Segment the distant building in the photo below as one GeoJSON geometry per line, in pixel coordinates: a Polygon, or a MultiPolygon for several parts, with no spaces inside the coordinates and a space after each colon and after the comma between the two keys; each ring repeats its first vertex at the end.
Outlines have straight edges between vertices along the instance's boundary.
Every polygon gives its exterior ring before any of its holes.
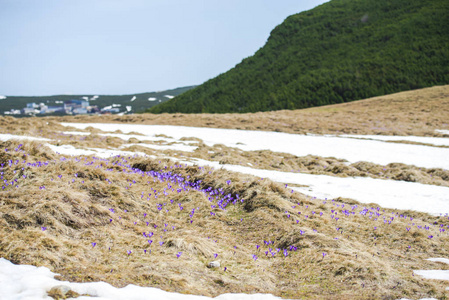
{"type": "Polygon", "coordinates": [[[100,113],[100,108],[99,110],[98,106],[89,106],[88,105],[87,110],[89,114],[93,114],[100,113]]]}
{"type": "Polygon", "coordinates": [[[89,105],[89,102],[85,100],[70,100],[64,102],[64,110],[66,114],[87,114],[87,109],[89,105]]]}
{"type": "Polygon", "coordinates": [[[16,109],[12,109],[9,111],[4,111],[4,114],[7,115],[19,115],[21,114],[21,110],[16,109]]]}
{"type": "Polygon", "coordinates": [[[46,107],[41,107],[40,114],[47,114],[59,112],[64,112],[64,108],[60,106],[44,106],[46,107]]]}
{"type": "Polygon", "coordinates": [[[21,110],[21,114],[28,115],[33,115],[37,113],[39,113],[39,109],[38,111],[37,109],[30,107],[29,108],[27,103],[27,107],[26,107],[21,110]]]}
{"type": "MultiPolygon", "coordinates": [[[[65,114],[75,115],[82,114],[115,114],[120,113],[121,108],[122,104],[114,104],[104,107],[100,109],[97,105],[89,105],[89,101],[82,99],[74,99],[67,101],[62,101],[56,100],[54,104],[63,104],[63,106],[49,106],[50,101],[46,100],[47,104],[43,103],[35,104],[37,103],[27,103],[25,108],[18,110],[5,111],[4,114],[10,115],[17,114],[29,115],[58,113],[65,114]]],[[[126,110],[122,113],[130,113],[132,110],[132,106],[125,106],[126,110]]],[[[97,95],[90,100],[95,100],[99,97],[97,95]]]]}
{"type": "Polygon", "coordinates": [[[79,107],[75,108],[72,111],[73,114],[86,114],[88,113],[87,108],[79,107]]]}

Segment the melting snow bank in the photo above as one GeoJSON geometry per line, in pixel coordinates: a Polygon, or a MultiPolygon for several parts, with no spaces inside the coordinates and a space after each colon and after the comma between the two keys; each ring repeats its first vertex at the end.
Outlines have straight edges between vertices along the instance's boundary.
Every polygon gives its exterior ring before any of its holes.
{"type": "Polygon", "coordinates": [[[46,144],[50,149],[59,154],[66,155],[81,156],[81,155],[101,157],[102,158],[108,158],[119,155],[130,156],[147,156],[145,153],[141,152],[122,151],[118,150],[114,150],[99,148],[90,148],[86,150],[73,147],[72,145],[65,145],[57,146],[49,144],[46,144]]]}
{"type": "MultiPolygon", "coordinates": [[[[304,185],[308,187],[293,187],[292,189],[308,195],[324,199],[325,198],[331,199],[341,197],[353,199],[363,203],[375,203],[383,207],[404,210],[413,210],[428,213],[434,215],[449,213],[449,187],[445,187],[400,181],[385,180],[361,177],[349,177],[343,178],[324,175],[316,175],[265,170],[235,165],[221,165],[217,162],[195,159],[195,163],[199,165],[207,165],[216,168],[222,168],[231,171],[249,174],[263,178],[267,178],[277,182],[304,185]]],[[[183,163],[190,163],[185,161],[180,161],[183,163]]]]}
{"type": "MultiPolygon", "coordinates": [[[[449,146],[449,138],[426,137],[412,136],[393,136],[373,135],[337,135],[340,137],[347,138],[366,139],[370,140],[387,141],[395,141],[399,142],[404,141],[435,145],[436,146],[449,146]]],[[[449,135],[449,131],[448,132],[449,135]]]]}
{"type": "Polygon", "coordinates": [[[444,134],[448,134],[449,136],[449,130],[435,130],[436,132],[444,134]]]}
{"type": "Polygon", "coordinates": [[[434,262],[439,262],[449,264],[449,259],[443,258],[430,258],[426,260],[428,260],[434,262]]]}
{"type": "MultiPolygon", "coordinates": [[[[435,215],[449,213],[449,188],[445,187],[408,182],[376,179],[361,177],[349,177],[343,178],[324,175],[316,175],[265,170],[256,169],[235,165],[221,165],[217,162],[198,159],[193,159],[196,164],[210,166],[270,179],[277,182],[301,185],[306,185],[306,187],[293,187],[292,189],[314,197],[331,199],[340,197],[353,199],[363,203],[374,203],[387,208],[407,210],[414,210],[435,215]]],[[[147,156],[145,153],[96,148],[84,149],[79,149],[69,145],[58,146],[45,144],[56,153],[67,155],[84,155],[108,158],[117,155],[136,156],[147,156]]],[[[30,138],[20,136],[0,135],[0,139],[21,138],[30,138]]],[[[175,150],[182,146],[187,148],[187,145],[170,145],[175,150]]],[[[186,161],[182,163],[194,163],[186,161]]]]}
{"type": "MultiPolygon", "coordinates": [[[[410,182],[386,180],[361,177],[349,177],[343,178],[324,175],[316,175],[275,171],[258,169],[236,165],[221,165],[217,162],[210,161],[199,159],[192,159],[192,161],[184,161],[174,158],[173,159],[190,165],[197,164],[203,166],[210,166],[218,169],[222,168],[230,171],[248,174],[263,178],[267,178],[277,182],[301,185],[306,185],[306,187],[293,187],[292,189],[311,196],[330,199],[340,197],[353,199],[363,203],[375,203],[386,208],[406,210],[413,210],[428,213],[434,215],[440,215],[449,213],[449,187],[436,186],[410,182]]],[[[116,155],[143,156],[148,156],[144,153],[92,148],[88,150],[78,149],[70,145],[59,146],[47,145],[57,153],[68,155],[94,155],[99,157],[106,158],[116,155]]]]}
{"type": "Polygon", "coordinates": [[[86,132],[72,131],[65,131],[61,133],[64,133],[62,134],[69,135],[81,135],[83,136],[92,134],[90,132],[86,132]]]}
{"type": "Polygon", "coordinates": [[[415,270],[414,273],[421,276],[426,279],[446,280],[449,280],[449,270],[415,270]]]}
{"type": "MultiPolygon", "coordinates": [[[[425,279],[444,280],[448,280],[449,282],[449,270],[415,270],[414,273],[421,276],[425,279]]],[[[449,264],[449,259],[443,258],[430,258],[429,261],[438,262],[449,264]]],[[[445,290],[449,290],[449,286],[448,288],[445,290]]]]}
{"type": "Polygon", "coordinates": [[[170,150],[179,151],[192,152],[198,148],[199,147],[182,144],[161,145],[155,144],[146,144],[143,143],[139,144],[125,144],[120,147],[123,148],[134,146],[140,146],[156,150],[170,150]]]}
{"type": "MultiPolygon", "coordinates": [[[[201,139],[207,145],[223,144],[230,147],[238,148],[245,151],[264,150],[289,153],[298,156],[315,155],[325,157],[334,157],[344,159],[352,163],[360,161],[372,162],[377,164],[386,165],[390,163],[401,163],[429,168],[440,168],[449,169],[449,148],[440,148],[429,146],[415,145],[399,143],[389,143],[384,141],[349,138],[345,137],[290,134],[277,132],[254,131],[240,130],[158,125],[115,124],[97,123],[60,123],[65,126],[70,126],[80,129],[84,129],[90,126],[105,131],[113,131],[120,130],[125,133],[136,132],[146,135],[147,137],[162,134],[178,139],[185,137],[195,137],[201,139]]],[[[436,138],[436,141],[441,141],[441,138],[436,138]]]]}
{"type": "Polygon", "coordinates": [[[116,288],[105,282],[75,283],[64,281],[62,282],[54,279],[55,274],[45,267],[37,267],[29,265],[16,265],[3,258],[0,258],[0,283],[1,299],[8,300],[25,299],[29,300],[40,299],[47,299],[51,300],[47,293],[51,288],[60,285],[65,285],[78,294],[89,294],[91,297],[82,296],[75,299],[85,300],[89,300],[93,298],[100,300],[119,300],[123,299],[136,300],[147,299],[170,300],[205,300],[209,299],[226,300],[269,300],[282,299],[269,294],[224,294],[212,299],[204,296],[188,295],[167,292],[156,288],[129,285],[123,288],[116,288]]]}

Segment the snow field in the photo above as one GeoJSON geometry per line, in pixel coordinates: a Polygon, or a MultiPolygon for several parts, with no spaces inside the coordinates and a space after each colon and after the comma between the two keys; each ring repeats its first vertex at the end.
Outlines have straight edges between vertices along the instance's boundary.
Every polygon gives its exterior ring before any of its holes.
{"type": "MultiPolygon", "coordinates": [[[[152,137],[157,134],[163,134],[178,140],[183,137],[195,137],[201,139],[207,145],[223,144],[229,147],[234,147],[244,151],[265,150],[288,153],[298,156],[315,155],[325,157],[333,157],[347,160],[351,163],[363,161],[384,165],[391,163],[403,163],[420,167],[449,169],[449,148],[441,148],[428,146],[393,143],[376,140],[369,140],[331,136],[303,135],[271,132],[191,127],[152,125],[116,124],[82,123],[60,123],[65,126],[70,126],[80,129],[84,129],[90,126],[105,131],[111,131],[120,130],[125,133],[136,132],[152,137]]],[[[437,142],[442,143],[442,139],[449,144],[449,138],[442,138],[438,138],[437,142]]]]}

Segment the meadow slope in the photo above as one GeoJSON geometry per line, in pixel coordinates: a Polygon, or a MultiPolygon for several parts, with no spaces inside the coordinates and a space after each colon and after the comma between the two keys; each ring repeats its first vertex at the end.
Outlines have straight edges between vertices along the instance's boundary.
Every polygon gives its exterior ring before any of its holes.
{"type": "Polygon", "coordinates": [[[324,106],[306,109],[238,114],[147,114],[131,115],[119,117],[115,116],[82,116],[59,118],[51,118],[51,120],[64,120],[72,122],[127,123],[162,125],[173,125],[254,130],[273,131],[302,134],[312,133],[319,134],[367,134],[388,135],[445,136],[435,131],[437,129],[449,130],[449,85],[434,86],[434,87],[398,93],[347,103],[324,106]]]}
{"type": "Polygon", "coordinates": [[[268,150],[242,150],[243,145],[209,144],[206,138],[198,138],[193,128],[190,136],[175,137],[156,132],[135,132],[108,128],[99,129],[101,123],[128,124],[162,124],[260,130],[278,132],[326,134],[347,133],[356,134],[401,135],[405,140],[393,141],[406,149],[447,150],[447,133],[435,130],[447,130],[449,87],[443,86],[364,100],[352,103],[304,110],[235,115],[170,115],[88,116],[16,119],[9,117],[0,118],[0,159],[2,186],[0,193],[0,256],[14,263],[45,266],[60,274],[61,279],[77,282],[104,281],[121,288],[129,284],[154,287],[173,292],[212,296],[228,293],[268,293],[285,298],[346,299],[388,299],[433,297],[443,299],[448,297],[447,281],[427,280],[415,274],[415,270],[448,269],[447,265],[427,258],[449,258],[449,210],[434,215],[415,210],[383,207],[376,203],[363,203],[354,198],[337,197],[325,199],[299,192],[300,185],[227,170],[227,166],[238,165],[258,170],[333,177],[342,179],[365,178],[440,188],[449,188],[448,169],[393,163],[383,165],[365,161],[351,163],[339,157],[325,157],[313,154],[304,156],[268,150]],[[410,142],[412,136],[433,137],[424,142],[410,142]],[[215,260],[222,265],[218,268],[207,268],[208,263],[215,260]],[[90,123],[84,129],[74,123],[90,123]],[[214,167],[207,166],[206,161],[214,162],[214,167]]]}

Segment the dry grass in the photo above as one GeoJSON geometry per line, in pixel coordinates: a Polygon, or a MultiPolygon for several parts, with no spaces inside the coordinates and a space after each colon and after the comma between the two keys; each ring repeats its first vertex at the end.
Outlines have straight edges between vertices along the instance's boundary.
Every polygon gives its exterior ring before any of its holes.
{"type": "Polygon", "coordinates": [[[219,128],[229,128],[251,130],[278,131],[291,133],[340,134],[372,134],[395,135],[437,136],[444,136],[435,132],[434,129],[444,129],[449,130],[449,85],[445,85],[377,97],[348,103],[318,107],[300,110],[290,110],[242,114],[162,114],[158,115],[148,114],[120,116],[84,116],[53,118],[49,120],[63,120],[73,122],[110,122],[167,125],[176,125],[219,128]]]}
{"type": "Polygon", "coordinates": [[[353,208],[354,202],[348,199],[329,201],[310,199],[283,186],[260,178],[207,168],[180,166],[168,160],[151,160],[143,158],[123,157],[106,160],[93,160],[89,158],[61,158],[37,142],[23,142],[18,152],[19,141],[3,142],[0,148],[3,177],[9,182],[17,178],[13,186],[9,185],[0,194],[0,255],[16,263],[47,266],[65,279],[79,282],[103,280],[117,286],[124,286],[130,283],[161,288],[170,291],[214,296],[228,292],[263,292],[291,298],[354,299],[417,297],[431,296],[443,298],[445,285],[438,281],[423,280],[413,276],[412,269],[442,268],[441,264],[425,261],[429,257],[448,257],[448,234],[439,232],[439,225],[449,226],[448,217],[432,217],[423,213],[396,211],[379,208],[375,205],[361,205],[353,208]],[[178,184],[159,180],[148,173],[136,172],[136,168],[144,172],[159,171],[177,174],[193,182],[201,181],[201,189],[209,188],[243,199],[225,210],[211,207],[208,197],[217,197],[197,190],[177,192],[178,184]],[[205,267],[211,260],[219,260],[222,266],[218,270],[205,267]],[[274,253],[281,249],[275,256],[264,254],[270,247],[274,253]],[[344,210],[355,211],[354,215],[345,216],[344,210]],[[143,233],[153,232],[153,237],[144,237],[143,233]],[[41,161],[41,167],[27,164],[41,161]],[[364,207],[368,208],[366,215],[360,214],[364,207]],[[297,251],[289,251],[291,245],[297,247],[297,251]],[[158,190],[158,198],[154,199],[154,190],[158,190]],[[284,248],[289,252],[286,258],[283,254],[284,248]],[[383,223],[392,217],[392,224],[383,223]],[[419,228],[428,224],[429,230],[419,228]],[[274,242],[267,246],[264,241],[274,242]],[[190,217],[193,208],[196,212],[190,217]]]}
{"type": "MultiPolygon", "coordinates": [[[[433,297],[444,300],[449,296],[444,282],[423,279],[412,274],[415,269],[448,269],[446,265],[424,260],[430,257],[449,257],[448,240],[448,216],[435,217],[412,211],[396,211],[358,203],[350,199],[320,200],[307,197],[284,186],[265,179],[208,168],[182,166],[170,160],[127,156],[101,160],[88,157],[65,157],[55,154],[41,142],[8,141],[0,143],[0,170],[4,189],[0,191],[0,255],[16,263],[46,266],[59,273],[63,279],[75,281],[105,281],[120,287],[132,283],[172,291],[213,296],[227,292],[270,293],[287,298],[344,299],[388,299],[433,297]],[[178,183],[159,179],[154,172],[175,174],[200,186],[200,190],[191,189],[178,192],[178,183]],[[216,194],[210,195],[211,190],[241,199],[224,210],[216,207],[216,194]],[[214,259],[220,261],[222,267],[215,269],[206,267],[214,259]],[[203,191],[210,188],[209,195],[203,191]],[[292,245],[298,249],[290,251],[292,245]]],[[[299,133],[341,133],[440,136],[434,129],[447,129],[449,85],[370,99],[346,104],[303,110],[237,115],[178,115],[83,116],[59,118],[0,118],[1,132],[51,138],[54,144],[69,144],[79,148],[117,148],[126,143],[139,143],[100,135],[100,131],[90,128],[88,137],[64,135],[60,132],[69,129],[58,124],[61,120],[79,122],[124,122],[144,124],[165,124],[281,131],[299,133]]],[[[199,146],[195,152],[157,151],[140,146],[133,146],[127,150],[141,151],[151,155],[183,158],[194,157],[234,164],[251,165],[256,168],[338,176],[359,176],[412,181],[448,186],[448,171],[439,169],[422,169],[400,164],[381,166],[364,162],[348,165],[337,159],[312,156],[300,157],[267,151],[246,152],[221,145],[209,146],[194,138],[199,146]]]]}
{"type": "MultiPolygon", "coordinates": [[[[171,144],[163,141],[145,142],[132,138],[125,140],[116,137],[102,136],[103,131],[90,127],[84,131],[91,135],[81,136],[60,133],[63,131],[79,131],[74,128],[61,126],[58,122],[50,121],[45,118],[37,118],[15,119],[11,117],[0,118],[0,128],[5,128],[4,132],[21,135],[26,135],[42,137],[52,139],[51,143],[57,145],[71,145],[75,147],[84,149],[95,148],[114,149],[122,147],[127,143],[136,144],[122,149],[128,151],[141,152],[150,155],[164,155],[170,157],[175,157],[179,159],[198,158],[213,161],[217,161],[221,164],[229,164],[247,166],[254,168],[290,172],[298,172],[312,174],[321,174],[342,177],[354,176],[406,181],[443,186],[449,186],[449,170],[438,168],[420,168],[415,166],[398,163],[393,163],[386,165],[380,165],[368,162],[358,162],[349,164],[344,160],[331,157],[322,157],[311,155],[299,157],[286,153],[278,153],[267,150],[253,151],[246,151],[221,145],[207,146],[199,138],[183,138],[179,141],[193,141],[198,148],[193,152],[185,152],[178,150],[153,150],[144,146],[148,144],[165,145],[171,144]]],[[[119,130],[114,133],[121,133],[119,130]]],[[[139,133],[129,133],[135,135],[139,133]]]]}
{"type": "MultiPolygon", "coordinates": [[[[211,147],[200,142],[198,149],[192,153],[186,152],[182,153],[183,157],[192,157],[213,161],[217,161],[221,164],[227,164],[247,166],[260,169],[281,171],[288,172],[297,172],[311,174],[321,174],[342,177],[351,177],[356,176],[405,181],[444,186],[449,186],[449,170],[445,170],[440,168],[430,168],[428,169],[400,163],[391,163],[387,165],[380,165],[368,162],[359,162],[348,164],[346,160],[339,159],[332,157],[323,157],[311,155],[300,157],[290,154],[273,152],[268,150],[252,151],[245,151],[235,148],[227,147],[223,145],[215,145],[211,147]]],[[[133,147],[137,151],[146,151],[141,147],[133,147]]],[[[170,155],[175,156],[174,152],[180,151],[173,151],[170,155]]]]}

